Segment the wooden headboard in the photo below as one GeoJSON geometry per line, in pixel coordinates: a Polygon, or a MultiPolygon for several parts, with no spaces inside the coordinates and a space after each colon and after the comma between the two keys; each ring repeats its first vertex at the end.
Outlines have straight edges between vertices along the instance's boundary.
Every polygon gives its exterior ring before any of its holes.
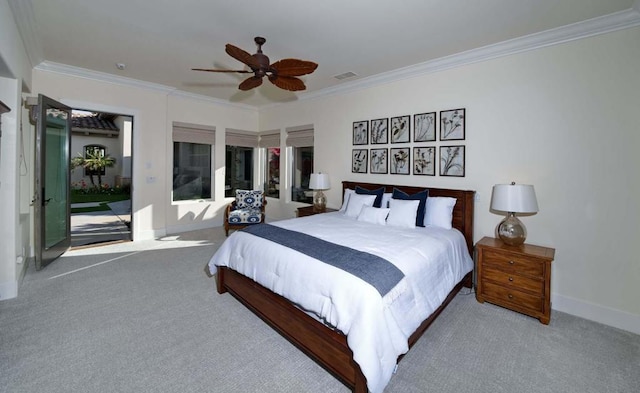
{"type": "Polygon", "coordinates": [[[453,197],[457,199],[453,213],[453,227],[461,231],[465,238],[470,253],[473,257],[473,247],[474,249],[473,236],[474,200],[475,191],[411,186],[393,185],[357,182],[353,181],[343,181],[343,195],[345,189],[353,189],[357,186],[370,190],[378,189],[383,186],[386,192],[391,192],[396,188],[411,195],[428,188],[429,192],[429,196],[449,197],[453,197]]]}

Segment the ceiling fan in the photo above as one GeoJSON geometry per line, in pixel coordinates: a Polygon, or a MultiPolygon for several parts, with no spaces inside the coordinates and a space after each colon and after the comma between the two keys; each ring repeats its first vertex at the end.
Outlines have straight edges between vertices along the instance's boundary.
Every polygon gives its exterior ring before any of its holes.
{"type": "Polygon", "coordinates": [[[314,62],[290,58],[283,59],[272,64],[267,56],[263,54],[261,47],[267,40],[262,37],[255,37],[255,42],[258,47],[257,53],[251,55],[247,52],[231,44],[227,44],[225,49],[228,54],[237,60],[247,65],[252,70],[231,70],[213,69],[193,68],[191,70],[211,72],[222,72],[253,73],[254,75],[245,80],[239,85],[239,89],[245,91],[252,89],[261,85],[264,76],[267,76],[270,82],[280,88],[291,91],[298,91],[307,89],[304,82],[297,77],[314,72],[318,65],[314,62]]]}

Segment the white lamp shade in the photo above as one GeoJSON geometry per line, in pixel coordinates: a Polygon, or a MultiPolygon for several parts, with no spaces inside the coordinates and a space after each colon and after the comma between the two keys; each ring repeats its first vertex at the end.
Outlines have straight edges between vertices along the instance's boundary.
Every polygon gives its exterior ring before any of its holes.
{"type": "Polygon", "coordinates": [[[330,180],[328,174],[322,173],[311,173],[310,179],[309,188],[313,190],[325,190],[330,189],[330,180]]]}
{"type": "Polygon", "coordinates": [[[513,184],[497,184],[499,185],[494,185],[491,200],[491,209],[504,212],[525,213],[533,213],[538,212],[538,205],[533,185],[513,184]]]}

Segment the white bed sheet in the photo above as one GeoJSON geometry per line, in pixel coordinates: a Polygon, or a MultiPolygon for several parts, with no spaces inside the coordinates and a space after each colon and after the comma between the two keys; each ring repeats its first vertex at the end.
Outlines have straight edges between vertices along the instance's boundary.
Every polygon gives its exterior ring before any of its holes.
{"type": "Polygon", "coordinates": [[[321,320],[345,334],[356,361],[367,379],[368,389],[373,393],[382,392],[392,376],[398,356],[408,351],[407,339],[424,320],[440,306],[450,291],[473,267],[473,262],[468,252],[463,235],[459,231],[432,227],[410,229],[372,224],[345,217],[341,212],[335,212],[269,223],[280,227],[309,234],[324,240],[380,256],[397,266],[406,276],[383,298],[373,286],[350,274],[293,250],[241,231],[232,233],[209,261],[210,271],[215,272],[217,266],[226,266],[252,279],[274,292],[287,298],[303,310],[314,314],[321,320]]]}

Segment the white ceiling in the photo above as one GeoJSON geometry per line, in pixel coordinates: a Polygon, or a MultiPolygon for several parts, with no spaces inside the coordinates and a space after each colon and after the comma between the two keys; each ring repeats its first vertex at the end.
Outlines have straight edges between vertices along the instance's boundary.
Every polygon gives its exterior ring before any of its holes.
{"type": "Polygon", "coordinates": [[[434,67],[446,67],[458,61],[472,61],[591,34],[639,23],[639,0],[322,0],[313,2],[301,0],[41,0],[9,0],[31,61],[38,67],[100,76],[122,81],[131,78],[184,92],[252,106],[260,106],[302,98],[363,84],[380,82],[412,72],[424,72],[434,67]],[[318,62],[319,68],[304,78],[308,90],[298,94],[277,89],[266,81],[261,87],[243,93],[236,88],[247,74],[219,74],[190,71],[192,67],[241,69],[242,65],[224,52],[225,44],[229,43],[255,54],[254,36],[262,36],[268,39],[262,50],[273,61],[290,57],[318,62]],[[334,76],[352,71],[358,76],[340,81],[334,76]],[[116,63],[126,64],[125,70],[118,70],[116,63]]]}

